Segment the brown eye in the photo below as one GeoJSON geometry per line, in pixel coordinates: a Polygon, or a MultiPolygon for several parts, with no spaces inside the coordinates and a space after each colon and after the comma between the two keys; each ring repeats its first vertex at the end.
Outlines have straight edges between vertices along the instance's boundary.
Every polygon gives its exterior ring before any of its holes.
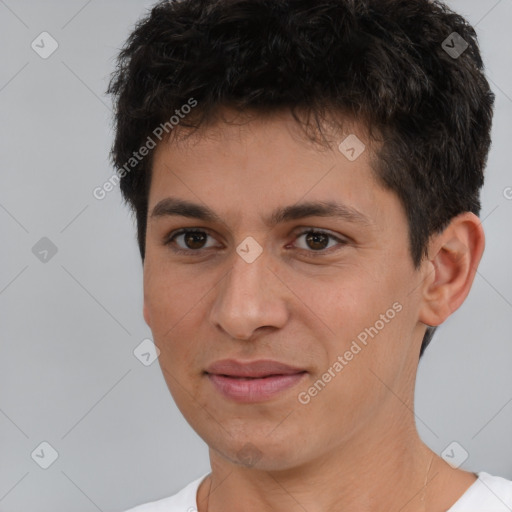
{"type": "Polygon", "coordinates": [[[311,232],[307,234],[307,235],[305,240],[309,247],[314,250],[322,250],[326,248],[329,242],[329,236],[323,233],[319,233],[311,232]]]}
{"type": "Polygon", "coordinates": [[[299,248],[304,250],[309,255],[314,256],[328,254],[332,252],[330,249],[334,246],[344,246],[347,242],[344,240],[327,232],[309,229],[311,230],[304,231],[298,234],[296,241],[304,237],[304,242],[301,247],[298,243],[299,248]],[[332,245],[328,245],[333,241],[332,245]]]}
{"type": "Polygon", "coordinates": [[[168,238],[167,237],[163,244],[171,246],[172,250],[178,253],[188,253],[190,254],[196,252],[198,253],[203,250],[213,247],[212,245],[206,245],[209,237],[213,239],[207,232],[195,229],[182,229],[178,231],[171,233],[168,238]]]}
{"type": "Polygon", "coordinates": [[[207,236],[204,232],[190,231],[183,234],[184,238],[183,239],[186,246],[190,249],[199,249],[203,248],[203,246],[206,240],[207,236]]]}

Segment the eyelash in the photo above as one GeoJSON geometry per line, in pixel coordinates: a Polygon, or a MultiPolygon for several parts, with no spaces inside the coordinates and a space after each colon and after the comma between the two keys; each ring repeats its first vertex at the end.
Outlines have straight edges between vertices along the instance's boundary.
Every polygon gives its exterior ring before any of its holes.
{"type": "MultiPolygon", "coordinates": [[[[164,240],[164,244],[170,247],[172,251],[178,254],[199,255],[204,251],[209,249],[199,249],[195,250],[191,249],[185,249],[177,248],[172,245],[175,239],[182,234],[193,233],[203,233],[209,236],[211,236],[208,232],[203,229],[195,228],[182,228],[169,234],[164,240]]],[[[296,236],[295,241],[300,237],[307,234],[317,234],[324,235],[338,242],[342,246],[346,245],[348,242],[328,232],[321,230],[311,228],[300,232],[296,236]]],[[[301,251],[305,251],[307,257],[315,257],[324,256],[331,253],[333,248],[319,250],[317,251],[301,249],[301,251]]],[[[338,247],[334,252],[340,249],[342,247],[338,247]]]]}

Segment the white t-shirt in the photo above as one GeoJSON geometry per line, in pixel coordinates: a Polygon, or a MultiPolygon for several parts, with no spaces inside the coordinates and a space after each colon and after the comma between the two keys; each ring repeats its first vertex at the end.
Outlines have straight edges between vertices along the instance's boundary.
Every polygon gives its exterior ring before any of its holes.
{"type": "MultiPolygon", "coordinates": [[[[461,497],[447,512],[510,512],[512,508],[512,481],[497,476],[493,476],[485,472],[478,472],[478,478],[461,497]]],[[[200,484],[208,474],[206,474],[190,483],[175,495],[155,501],[140,505],[130,509],[124,512],[197,512],[196,494],[200,484]]]]}

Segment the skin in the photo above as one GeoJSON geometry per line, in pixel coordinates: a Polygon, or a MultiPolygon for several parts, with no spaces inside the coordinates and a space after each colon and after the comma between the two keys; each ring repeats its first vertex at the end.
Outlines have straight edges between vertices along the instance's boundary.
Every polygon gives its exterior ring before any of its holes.
{"type": "Polygon", "coordinates": [[[333,141],[340,143],[348,133],[355,133],[368,147],[353,163],[336,148],[322,148],[306,139],[289,113],[265,117],[257,116],[242,124],[214,123],[187,139],[173,138],[157,147],[154,154],[144,266],[144,317],[160,350],[159,362],[170,392],[187,421],[208,445],[212,472],[201,485],[197,494],[199,512],[236,511],[243,504],[243,512],[290,511],[447,511],[477,478],[473,473],[453,469],[419,440],[414,417],[414,388],[421,342],[427,325],[439,325],[462,304],[469,291],[484,248],[484,235],[479,219],[470,212],[457,216],[443,232],[431,238],[428,257],[415,269],[409,252],[407,217],[396,195],[378,184],[371,170],[371,148],[360,125],[353,123],[344,134],[333,133],[333,141]],[[240,404],[220,395],[203,372],[209,364],[226,357],[240,360],[273,359],[308,371],[298,385],[260,403],[240,404]],[[337,201],[361,212],[368,220],[364,225],[344,219],[317,216],[288,221],[269,228],[263,220],[272,210],[302,201],[337,201]],[[297,396],[312,386],[351,345],[359,333],[370,327],[397,302],[403,307],[308,404],[299,403],[297,396]],[[154,206],[169,196],[207,205],[221,218],[213,222],[173,215],[151,216],[154,206]],[[256,260],[248,264],[235,250],[248,235],[254,238],[263,250],[256,260]],[[169,235],[181,228],[200,229],[210,235],[195,245],[181,235],[166,246],[169,235]],[[307,229],[321,229],[345,242],[330,237],[308,243],[307,229]],[[186,251],[178,255],[171,247],[186,251]]]}

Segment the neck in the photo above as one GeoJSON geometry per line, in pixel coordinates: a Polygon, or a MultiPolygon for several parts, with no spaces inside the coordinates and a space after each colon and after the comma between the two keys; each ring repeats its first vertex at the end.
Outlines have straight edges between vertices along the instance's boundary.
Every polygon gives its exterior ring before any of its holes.
{"type": "Polygon", "coordinates": [[[395,430],[396,425],[390,425],[388,432],[395,432],[395,436],[387,435],[374,427],[357,438],[297,467],[281,470],[264,470],[236,465],[210,450],[212,471],[209,484],[198,498],[200,512],[214,512],[238,510],[243,505],[244,512],[275,512],[285,510],[292,512],[350,511],[373,512],[396,510],[403,512],[417,512],[430,511],[428,506],[432,493],[432,486],[437,474],[446,464],[421,442],[415,429],[395,430]]]}

